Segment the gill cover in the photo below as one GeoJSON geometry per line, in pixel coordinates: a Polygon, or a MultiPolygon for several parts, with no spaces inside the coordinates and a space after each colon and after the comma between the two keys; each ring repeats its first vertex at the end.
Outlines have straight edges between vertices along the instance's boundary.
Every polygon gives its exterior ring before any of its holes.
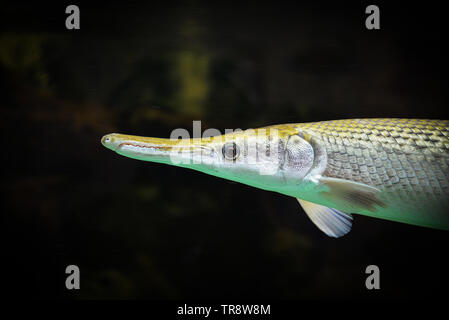
{"type": "Polygon", "coordinates": [[[283,168],[282,168],[288,176],[292,177],[296,180],[297,179],[303,179],[306,175],[311,169],[314,162],[314,150],[310,143],[303,138],[298,135],[291,135],[287,141],[285,151],[285,156],[283,168]]]}
{"type": "MultiPolygon", "coordinates": [[[[300,132],[299,135],[293,135],[289,137],[286,147],[285,158],[285,170],[288,170],[289,176],[302,179],[306,178],[313,179],[321,175],[325,168],[327,160],[326,153],[319,143],[313,139],[306,140],[300,132]]],[[[341,211],[297,198],[298,201],[311,221],[322,231],[329,236],[337,238],[343,236],[351,230],[352,222],[352,218],[350,214],[343,213],[341,211]]]]}

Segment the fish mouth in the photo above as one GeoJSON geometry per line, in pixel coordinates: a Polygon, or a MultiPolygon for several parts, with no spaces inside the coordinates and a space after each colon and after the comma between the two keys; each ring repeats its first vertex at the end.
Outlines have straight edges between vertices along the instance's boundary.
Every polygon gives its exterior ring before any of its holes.
{"type": "Polygon", "coordinates": [[[103,146],[113,151],[118,152],[125,149],[145,151],[149,153],[160,151],[164,152],[168,152],[172,150],[173,143],[170,139],[148,138],[129,136],[121,134],[116,133],[113,133],[105,135],[101,138],[101,142],[103,146]]]}
{"type": "Polygon", "coordinates": [[[157,144],[155,143],[146,143],[126,141],[120,143],[116,146],[114,151],[120,154],[124,153],[122,154],[129,156],[138,155],[146,157],[150,160],[154,157],[155,158],[159,157],[168,158],[177,150],[175,147],[157,144]]]}
{"type": "Polygon", "coordinates": [[[115,152],[131,157],[137,157],[143,160],[159,162],[160,161],[168,162],[173,164],[184,163],[202,163],[201,159],[205,156],[210,156],[212,153],[211,149],[204,146],[188,145],[169,145],[154,143],[143,143],[126,141],[117,145],[115,152]]]}
{"type": "Polygon", "coordinates": [[[107,148],[122,155],[133,158],[146,161],[170,163],[175,165],[180,164],[200,164],[204,158],[206,162],[210,162],[215,156],[214,148],[208,145],[200,139],[172,139],[132,136],[113,133],[106,135],[101,138],[101,143],[107,148]]]}

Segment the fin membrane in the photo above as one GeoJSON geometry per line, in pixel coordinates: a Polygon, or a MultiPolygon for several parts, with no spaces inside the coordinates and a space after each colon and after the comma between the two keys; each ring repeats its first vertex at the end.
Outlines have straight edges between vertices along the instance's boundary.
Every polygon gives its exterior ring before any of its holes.
{"type": "Polygon", "coordinates": [[[321,193],[323,196],[334,203],[339,205],[339,207],[348,207],[348,210],[352,210],[356,211],[361,210],[367,210],[373,212],[377,211],[377,206],[385,208],[386,204],[378,198],[380,191],[376,188],[365,184],[343,179],[333,178],[321,177],[319,182],[327,187],[330,191],[321,193]]]}
{"type": "Polygon", "coordinates": [[[326,234],[331,237],[337,238],[342,236],[346,234],[351,230],[353,217],[351,215],[347,214],[335,209],[310,202],[301,199],[297,199],[308,216],[317,227],[326,234]]]}

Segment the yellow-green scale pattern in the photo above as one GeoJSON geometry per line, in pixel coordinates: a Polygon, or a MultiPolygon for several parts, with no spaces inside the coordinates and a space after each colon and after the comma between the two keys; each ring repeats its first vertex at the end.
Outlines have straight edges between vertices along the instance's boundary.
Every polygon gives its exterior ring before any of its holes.
{"type": "MultiPolygon", "coordinates": [[[[441,199],[447,200],[449,196],[449,121],[443,120],[393,119],[350,119],[300,124],[296,127],[305,134],[315,139],[326,149],[328,160],[323,176],[345,179],[374,186],[385,192],[384,197],[389,198],[388,194],[394,192],[394,197],[412,205],[416,198],[430,200],[438,200],[434,203],[442,203],[441,199]]],[[[435,210],[435,215],[441,215],[443,210],[435,210]]]]}

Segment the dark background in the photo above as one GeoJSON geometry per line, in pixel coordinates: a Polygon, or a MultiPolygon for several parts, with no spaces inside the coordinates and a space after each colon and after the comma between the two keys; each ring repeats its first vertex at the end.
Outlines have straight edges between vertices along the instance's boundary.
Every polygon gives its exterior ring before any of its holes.
{"type": "Polygon", "coordinates": [[[109,2],[99,6],[75,1],[81,12],[81,30],[65,30],[65,7],[73,3],[1,4],[0,19],[0,62],[2,153],[2,292],[11,297],[60,298],[235,299],[447,298],[445,291],[449,285],[448,232],[357,216],[351,233],[340,239],[331,239],[319,231],[308,219],[295,199],[208,176],[197,172],[124,158],[104,148],[99,142],[102,135],[113,132],[150,136],[168,137],[174,128],[185,128],[192,132],[192,120],[202,120],[202,129],[251,128],[274,124],[363,117],[448,118],[448,60],[446,19],[448,7],[437,3],[390,5],[379,2],[382,30],[370,31],[365,28],[367,2],[342,3],[246,2],[109,2]],[[65,290],[65,267],[71,263],[81,267],[81,290],[65,290]],[[368,291],[365,287],[365,268],[372,263],[381,269],[381,291],[368,291]]]}

